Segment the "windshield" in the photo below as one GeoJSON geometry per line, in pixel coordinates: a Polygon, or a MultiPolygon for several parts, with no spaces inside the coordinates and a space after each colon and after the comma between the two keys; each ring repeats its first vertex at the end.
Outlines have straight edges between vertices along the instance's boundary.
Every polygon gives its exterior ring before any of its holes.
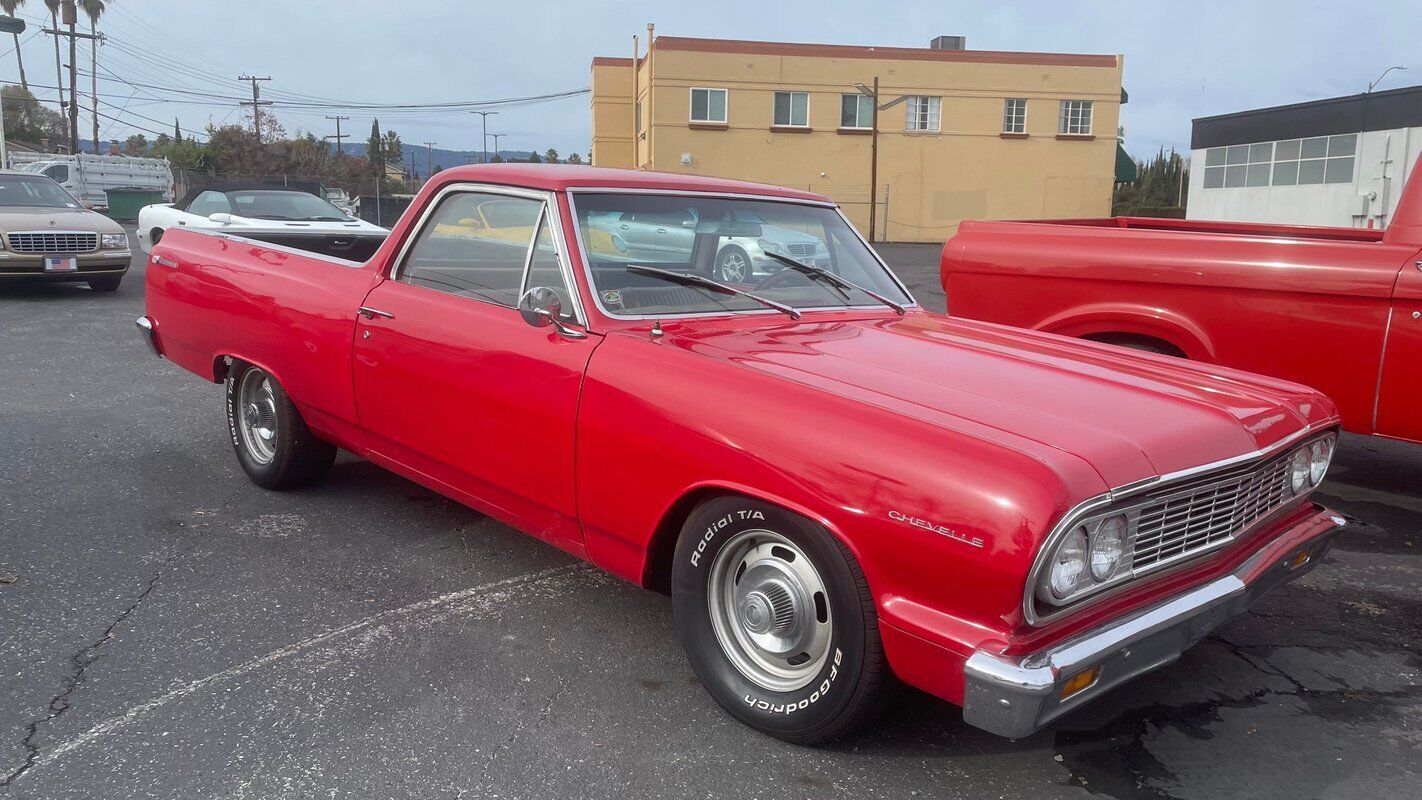
{"type": "Polygon", "coordinates": [[[627,269],[630,265],[645,266],[712,279],[795,309],[883,305],[863,291],[793,269],[772,254],[832,272],[850,282],[903,305],[911,302],[905,291],[834,208],[781,202],[690,196],[578,193],[573,200],[584,252],[599,303],[607,313],[617,316],[766,311],[762,302],[671,278],[627,269]]]}
{"type": "Polygon", "coordinates": [[[57,183],[46,177],[37,177],[9,175],[0,175],[0,206],[26,206],[68,208],[80,208],[79,203],[57,183]]]}
{"type": "Polygon", "coordinates": [[[302,192],[273,190],[244,190],[228,192],[233,214],[247,218],[305,221],[345,221],[349,219],[346,214],[327,201],[314,195],[302,192]]]}

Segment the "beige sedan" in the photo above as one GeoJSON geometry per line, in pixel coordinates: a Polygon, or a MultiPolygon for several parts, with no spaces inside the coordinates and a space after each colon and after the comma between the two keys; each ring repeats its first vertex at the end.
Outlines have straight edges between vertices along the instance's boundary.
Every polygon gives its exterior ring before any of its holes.
{"type": "Polygon", "coordinates": [[[85,208],[55,181],[44,175],[0,170],[0,282],[19,281],[54,281],[87,282],[93,290],[109,292],[117,289],[129,267],[131,252],[127,235],[119,224],[100,214],[85,208]]]}

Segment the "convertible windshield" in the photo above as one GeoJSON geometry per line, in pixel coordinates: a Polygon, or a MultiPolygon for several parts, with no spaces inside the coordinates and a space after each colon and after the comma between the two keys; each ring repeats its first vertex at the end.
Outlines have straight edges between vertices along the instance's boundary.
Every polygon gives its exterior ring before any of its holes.
{"type": "Polygon", "coordinates": [[[233,214],[249,218],[303,221],[347,221],[349,217],[326,200],[306,192],[248,190],[227,192],[233,214]]]}
{"type": "Polygon", "coordinates": [[[833,208],[782,202],[692,196],[578,193],[573,199],[584,251],[598,300],[606,312],[619,316],[766,311],[765,300],[798,310],[855,306],[882,306],[884,302],[864,290],[902,305],[912,300],[839,214],[833,208]],[[655,273],[661,270],[697,276],[753,293],[759,300],[655,273]],[[790,266],[783,259],[822,269],[845,280],[839,283],[790,266]],[[641,271],[637,266],[658,268],[641,271]]]}
{"type": "Polygon", "coordinates": [[[58,184],[48,177],[37,177],[10,175],[0,175],[0,206],[18,206],[72,208],[80,208],[79,203],[58,184]]]}

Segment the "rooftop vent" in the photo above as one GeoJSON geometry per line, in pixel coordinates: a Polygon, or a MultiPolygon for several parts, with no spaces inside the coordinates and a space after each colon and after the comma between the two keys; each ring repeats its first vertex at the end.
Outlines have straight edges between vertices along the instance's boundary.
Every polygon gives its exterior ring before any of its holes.
{"type": "Polygon", "coordinates": [[[945,36],[934,37],[930,44],[930,49],[943,50],[957,50],[961,51],[966,49],[966,36],[945,36]]]}

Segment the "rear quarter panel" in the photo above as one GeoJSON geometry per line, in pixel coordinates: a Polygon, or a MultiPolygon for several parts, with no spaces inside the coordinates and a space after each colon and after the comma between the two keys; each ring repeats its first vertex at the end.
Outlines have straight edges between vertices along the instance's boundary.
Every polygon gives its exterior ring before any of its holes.
{"type": "Polygon", "coordinates": [[[258,365],[275,376],[301,410],[308,424],[322,437],[360,453],[365,447],[357,429],[351,373],[351,358],[356,310],[373,282],[373,271],[363,265],[326,259],[239,239],[172,229],[155,248],[147,267],[147,315],[153,319],[163,353],[173,362],[209,380],[215,380],[215,365],[226,355],[258,365]]]}
{"type": "Polygon", "coordinates": [[[941,275],[950,314],[1074,336],[1120,332],[1154,336],[1176,345],[1190,358],[1295,381],[1323,391],[1335,400],[1348,430],[1370,432],[1392,288],[1401,265],[1415,253],[1415,246],[1365,241],[1164,230],[1141,230],[1079,225],[970,222],[944,246],[941,275]]]}

